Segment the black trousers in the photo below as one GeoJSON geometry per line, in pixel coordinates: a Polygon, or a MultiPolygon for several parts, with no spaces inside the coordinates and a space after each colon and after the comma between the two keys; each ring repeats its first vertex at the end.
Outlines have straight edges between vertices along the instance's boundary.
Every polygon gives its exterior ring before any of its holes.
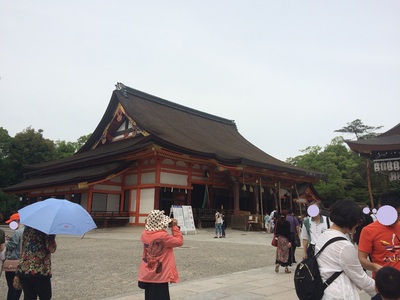
{"type": "Polygon", "coordinates": [[[13,286],[13,281],[15,273],[16,272],[5,272],[6,282],[7,280],[8,291],[7,296],[7,300],[19,300],[22,293],[22,290],[16,290],[13,286]]]}
{"type": "Polygon", "coordinates": [[[290,256],[291,259],[289,260],[293,263],[297,262],[296,261],[295,255],[296,247],[296,237],[295,233],[290,233],[289,238],[289,242],[291,243],[290,256]]]}
{"type": "Polygon", "coordinates": [[[145,300],[170,300],[169,287],[169,283],[148,283],[146,282],[144,287],[145,291],[145,300]]]}
{"type": "Polygon", "coordinates": [[[22,285],[24,294],[24,300],[37,300],[38,297],[41,300],[50,300],[52,297],[51,281],[49,276],[23,276],[19,278],[22,285]]]}

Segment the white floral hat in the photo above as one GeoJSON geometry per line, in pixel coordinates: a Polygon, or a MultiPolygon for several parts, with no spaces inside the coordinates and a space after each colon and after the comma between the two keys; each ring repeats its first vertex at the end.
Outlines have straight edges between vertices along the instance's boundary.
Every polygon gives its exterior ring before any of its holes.
{"type": "Polygon", "coordinates": [[[149,214],[146,220],[145,230],[151,231],[155,231],[162,230],[167,228],[172,219],[165,215],[163,210],[154,210],[149,213],[149,214]]]}

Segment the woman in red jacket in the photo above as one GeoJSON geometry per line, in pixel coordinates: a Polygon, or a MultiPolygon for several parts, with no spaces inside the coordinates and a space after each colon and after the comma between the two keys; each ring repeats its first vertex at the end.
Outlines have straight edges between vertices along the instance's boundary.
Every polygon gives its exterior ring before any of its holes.
{"type": "Polygon", "coordinates": [[[145,300],[170,300],[169,289],[169,282],[174,283],[179,282],[179,278],[173,251],[173,247],[179,247],[183,245],[183,237],[177,224],[177,220],[164,215],[164,211],[156,210],[152,210],[149,214],[146,220],[145,230],[143,232],[140,239],[144,245],[144,249],[141,263],[139,268],[138,277],[138,281],[139,287],[145,289],[145,300]],[[167,228],[170,222],[172,235],[167,232],[167,228]]]}

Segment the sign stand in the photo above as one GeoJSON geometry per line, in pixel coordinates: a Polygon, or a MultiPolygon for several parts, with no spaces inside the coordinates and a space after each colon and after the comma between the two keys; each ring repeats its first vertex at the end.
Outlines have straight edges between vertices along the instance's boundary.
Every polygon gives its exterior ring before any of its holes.
{"type": "Polygon", "coordinates": [[[170,218],[173,214],[173,218],[177,219],[178,226],[180,226],[180,229],[186,236],[188,233],[192,233],[196,234],[196,229],[195,227],[193,214],[191,206],[181,206],[173,205],[174,206],[171,206],[170,214],[170,218]]]}

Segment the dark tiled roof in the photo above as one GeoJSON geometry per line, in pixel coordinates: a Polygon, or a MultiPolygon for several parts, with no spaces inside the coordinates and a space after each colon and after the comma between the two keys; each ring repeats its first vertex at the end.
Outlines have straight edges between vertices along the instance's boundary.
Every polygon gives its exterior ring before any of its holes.
{"type": "Polygon", "coordinates": [[[88,142],[80,151],[85,151],[96,143],[100,138],[104,127],[114,112],[118,103],[121,103],[125,110],[137,123],[139,127],[150,133],[152,140],[157,144],[172,150],[207,158],[213,158],[222,163],[236,165],[240,164],[299,174],[306,176],[322,178],[324,174],[298,168],[274,158],[247,141],[238,131],[234,121],[226,119],[202,112],[123,86],[121,90],[114,91],[110,104],[102,120],[88,142]]]}
{"type": "MultiPolygon", "coordinates": [[[[10,191],[42,184],[49,180],[46,184],[64,182],[77,181],[75,174],[86,172],[97,176],[98,174],[94,166],[100,163],[115,161],[125,154],[134,152],[152,145],[157,145],[173,151],[208,159],[214,159],[220,163],[233,166],[241,165],[278,171],[307,177],[311,180],[325,178],[323,173],[301,169],[281,161],[267,154],[246,140],[238,131],[234,121],[209,114],[196,110],[141,92],[118,83],[118,88],[113,93],[109,104],[97,127],[85,145],[73,156],[60,160],[29,166],[28,180],[15,186],[4,189],[10,191]],[[119,102],[125,111],[137,124],[139,128],[149,133],[146,137],[142,136],[104,144],[99,143],[105,129],[113,118],[119,102]],[[42,177],[52,174],[49,178],[42,177]],[[57,173],[62,169],[63,173],[57,173]]],[[[281,147],[288,147],[283,143],[281,147]]]]}
{"type": "Polygon", "coordinates": [[[42,188],[49,187],[54,185],[63,184],[76,184],[81,182],[101,180],[105,178],[111,174],[117,173],[130,166],[125,162],[112,162],[114,163],[103,164],[89,167],[66,171],[50,174],[38,175],[13,186],[4,189],[5,192],[9,192],[28,189],[33,188],[42,188]]]}
{"type": "Polygon", "coordinates": [[[400,151],[400,124],[396,125],[396,126],[382,134],[374,138],[367,139],[363,140],[351,141],[346,141],[351,150],[355,151],[357,153],[365,154],[369,154],[373,152],[388,151],[400,151]]]}

